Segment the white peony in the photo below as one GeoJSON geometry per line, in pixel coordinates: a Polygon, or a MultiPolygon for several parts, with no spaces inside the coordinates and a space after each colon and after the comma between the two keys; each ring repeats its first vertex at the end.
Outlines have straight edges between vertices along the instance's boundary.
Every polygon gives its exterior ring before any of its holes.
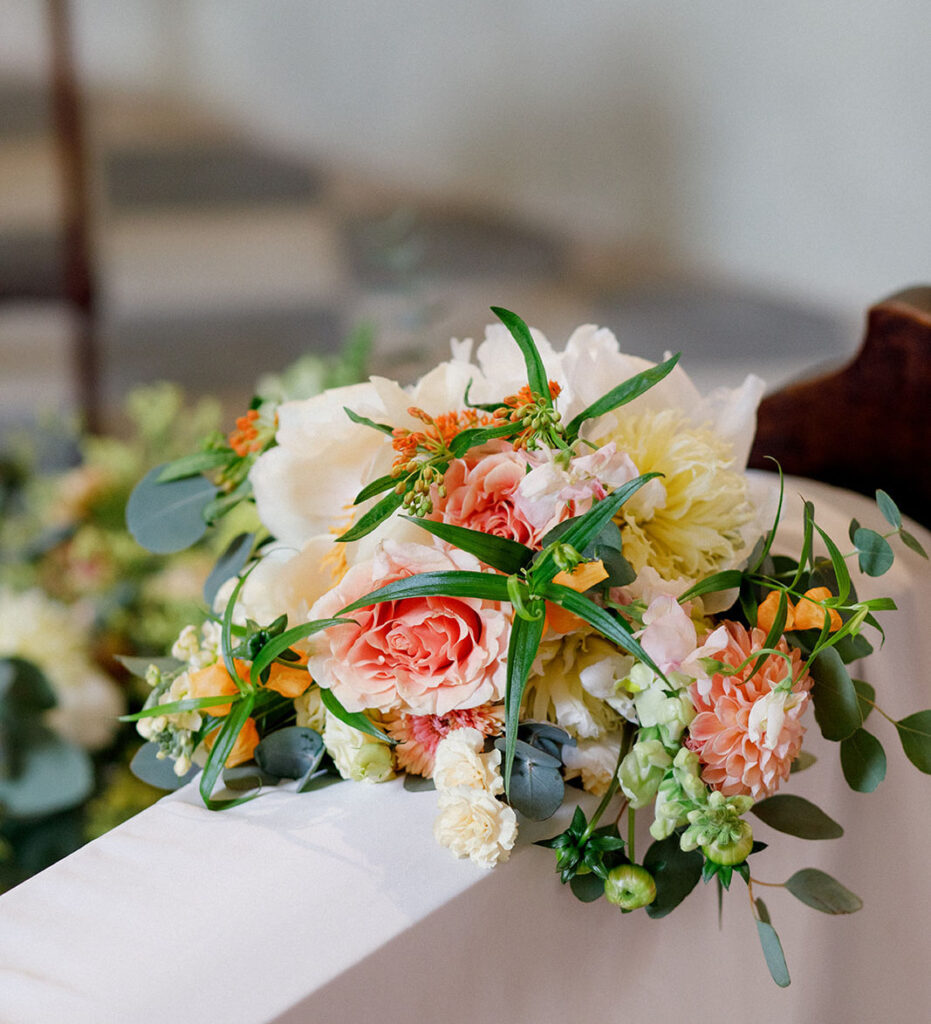
{"type": "Polygon", "coordinates": [[[507,859],[517,837],[517,821],[515,811],[484,789],[463,786],[440,791],[438,803],[439,815],[434,824],[434,836],[439,843],[452,851],[459,858],[467,857],[483,868],[490,868],[500,861],[507,859]]]}

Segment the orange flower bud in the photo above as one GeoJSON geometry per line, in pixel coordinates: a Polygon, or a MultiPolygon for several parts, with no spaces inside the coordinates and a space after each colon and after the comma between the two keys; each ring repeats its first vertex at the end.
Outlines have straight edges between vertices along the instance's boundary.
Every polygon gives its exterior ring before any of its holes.
{"type": "MultiPolygon", "coordinates": [[[[768,634],[775,620],[779,605],[781,591],[772,590],[758,608],[757,626],[768,634]]],[[[795,623],[795,609],[791,600],[787,598],[787,611],[784,632],[796,628],[795,623]]]]}
{"type": "MultiPolygon", "coordinates": [[[[223,661],[218,662],[190,673],[189,682],[190,696],[196,698],[233,695],[238,694],[238,687],[228,672],[223,661]]],[[[215,717],[224,717],[230,712],[231,704],[227,703],[202,709],[208,714],[215,717]]],[[[236,658],[234,664],[241,678],[248,679],[249,664],[236,658]]]]}
{"type": "Polygon", "coordinates": [[[604,568],[603,561],[598,560],[579,563],[569,572],[561,571],[553,578],[553,582],[581,593],[608,578],[609,574],[604,568]]]}
{"type": "MultiPolygon", "coordinates": [[[[250,761],[253,757],[255,749],[260,740],[257,728],[253,719],[247,718],[240,731],[233,747],[225,762],[225,767],[231,768],[243,763],[250,761]]],[[[220,730],[216,730],[205,739],[207,748],[211,750],[220,730]]]]}
{"type": "Polygon", "coordinates": [[[301,695],[311,684],[311,677],[306,667],[295,663],[294,667],[273,663],[270,668],[269,677],[265,685],[268,689],[273,690],[285,698],[293,699],[301,695]]]}
{"type": "Polygon", "coordinates": [[[806,591],[796,608],[795,629],[822,629],[825,621],[825,615],[829,615],[830,623],[830,632],[834,632],[841,627],[842,621],[839,613],[834,609],[825,609],[815,602],[822,601],[832,596],[831,591],[826,587],[818,587],[806,591]]]}

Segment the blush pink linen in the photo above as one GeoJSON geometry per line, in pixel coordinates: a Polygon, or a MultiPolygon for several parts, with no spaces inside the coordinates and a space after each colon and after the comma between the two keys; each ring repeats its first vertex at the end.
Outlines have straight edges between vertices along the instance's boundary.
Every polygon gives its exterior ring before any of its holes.
{"type": "MultiPolygon", "coordinates": [[[[440,715],[502,699],[505,685],[505,665],[510,626],[508,617],[495,602],[469,598],[438,596],[409,598],[372,605],[350,613],[355,625],[333,626],[317,637],[307,666],[319,686],[331,689],[347,710],[403,711],[415,715],[440,715]]],[[[465,552],[385,540],[372,559],[352,567],[339,584],[316,602],[308,615],[311,620],[334,616],[345,606],[387,583],[422,572],[481,569],[479,561],[465,552]]]]}
{"type": "MultiPolygon", "coordinates": [[[[806,671],[793,687],[793,706],[786,708],[778,736],[772,750],[767,747],[764,736],[758,734],[754,740],[750,716],[755,703],[766,698],[786,676],[789,666],[784,658],[771,654],[751,680],[752,663],[733,677],[714,673],[703,697],[696,682],[689,687],[689,696],[698,713],[690,725],[686,745],[697,753],[703,765],[702,780],[726,796],[748,794],[756,800],[773,794],[789,775],[791,763],[801,749],[805,728],[800,720],[810,703],[811,678],[806,671]]],[[[727,645],[714,656],[733,668],[765,644],[765,632],[756,628],[748,632],[740,623],[726,622],[727,645]]],[[[801,656],[796,649],[791,652],[793,676],[797,675],[801,656]]],[[[778,650],[789,651],[782,637],[777,645],[778,650]]]]}

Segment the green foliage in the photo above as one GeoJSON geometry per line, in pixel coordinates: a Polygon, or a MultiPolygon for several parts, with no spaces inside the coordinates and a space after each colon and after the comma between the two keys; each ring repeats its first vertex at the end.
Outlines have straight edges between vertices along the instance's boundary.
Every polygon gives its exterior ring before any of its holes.
{"type": "Polygon", "coordinates": [[[873,577],[881,576],[891,567],[894,561],[894,553],[887,540],[875,531],[862,527],[854,533],[853,542],[859,554],[858,562],[861,572],[873,577]]]}
{"type": "Polygon", "coordinates": [[[815,660],[809,663],[809,671],[814,681],[811,692],[816,720],[825,738],[834,741],[840,741],[853,734],[862,724],[859,698],[855,687],[836,649],[828,648],[820,652],[815,660]]]}
{"type": "Polygon", "coordinates": [[[790,977],[784,955],[778,935],[770,922],[768,911],[762,900],[756,899],[755,904],[758,916],[756,922],[759,938],[767,965],[772,978],[778,986],[784,988],[790,985],[790,977]]]}
{"type": "Polygon", "coordinates": [[[674,833],[666,838],[652,843],[643,859],[643,865],[652,875],[656,885],[656,897],[645,909],[650,918],[662,918],[672,912],[693,890],[702,876],[703,858],[699,850],[681,851],[678,833],[674,833]]]}
{"type": "Polygon", "coordinates": [[[902,528],[902,516],[897,506],[891,497],[884,490],[877,490],[875,495],[877,503],[881,513],[888,523],[896,529],[902,528]]]}
{"type": "Polygon", "coordinates": [[[215,737],[202,774],[199,786],[202,799],[209,809],[218,810],[230,805],[228,800],[212,800],[212,793],[245,722],[251,714],[255,703],[255,695],[248,694],[233,703],[230,712],[223,720],[215,737]]]}
{"type": "Polygon", "coordinates": [[[543,400],[544,404],[552,405],[549,390],[549,384],[545,368],[527,325],[518,315],[499,307],[491,307],[491,311],[498,317],[507,328],[518,345],[525,360],[528,382],[531,392],[543,400]]]}
{"type": "Polygon", "coordinates": [[[911,762],[922,772],[931,774],[931,710],[923,710],[908,716],[895,723],[904,752],[911,762]]]}
{"type": "Polygon", "coordinates": [[[376,726],[362,712],[348,712],[330,689],[321,687],[319,692],[323,704],[327,711],[345,724],[357,730],[389,744],[393,746],[396,742],[376,726]]]}
{"type": "Polygon", "coordinates": [[[840,748],[841,763],[844,776],[849,786],[855,791],[867,793],[876,789],[886,775],[886,756],[883,746],[877,738],[861,727],[850,736],[841,741],[840,748]]]}
{"type": "Polygon", "coordinates": [[[583,876],[593,873],[603,881],[607,878],[610,868],[626,860],[620,853],[625,845],[614,825],[592,830],[582,809],[577,807],[569,827],[566,831],[550,839],[538,841],[535,845],[555,850],[557,859],[557,869],[564,884],[569,882],[578,875],[583,876]]]}
{"type": "Polygon", "coordinates": [[[326,751],[322,737],[312,729],[296,726],[290,726],[270,733],[257,745],[254,756],[256,763],[267,774],[281,778],[306,779],[318,769],[326,751]]]}
{"type": "Polygon", "coordinates": [[[193,778],[200,770],[198,766],[192,766],[182,777],[176,774],[173,767],[174,763],[169,757],[158,758],[159,746],[153,742],[147,742],[138,749],[130,764],[131,771],[137,778],[156,789],[172,791],[180,788],[193,778]]]}
{"type": "Polygon", "coordinates": [[[756,803],[751,810],[755,815],[772,828],[803,839],[818,840],[838,838],[843,835],[843,828],[811,802],[802,797],[786,794],[777,794],[756,803]]]}
{"type": "MultiPolygon", "coordinates": [[[[565,793],[565,786],[561,772],[562,763],[559,758],[518,738],[514,744],[513,762],[508,791],[508,800],[512,807],[530,820],[539,821],[551,817],[562,804],[565,793]]],[[[500,737],[495,743],[496,749],[506,752],[507,742],[500,737]]]]}
{"type": "Polygon", "coordinates": [[[927,560],[929,556],[919,541],[911,533],[904,529],[900,529],[899,534],[901,540],[905,546],[922,557],[927,560]]]}
{"type": "Polygon", "coordinates": [[[541,640],[544,626],[543,616],[533,620],[516,615],[512,624],[507,657],[505,700],[505,729],[506,743],[503,775],[505,792],[510,799],[510,786],[515,757],[520,709],[527,680],[541,640]]]}
{"type": "Polygon", "coordinates": [[[0,779],[0,806],[7,817],[15,819],[30,819],[54,814],[83,803],[93,791],[94,779],[92,762],[85,751],[37,723],[31,723],[20,731],[17,741],[19,753],[17,770],[0,779]]]}
{"type": "Polygon", "coordinates": [[[508,601],[507,578],[492,573],[451,570],[421,573],[392,582],[365,595],[343,608],[339,613],[342,617],[355,610],[379,603],[423,596],[447,596],[502,601],[508,601]]]}
{"type": "Polygon", "coordinates": [[[518,572],[531,563],[535,551],[515,541],[463,527],[420,518],[406,517],[428,532],[453,545],[474,555],[481,561],[500,571],[510,575],[518,572]]]}
{"type": "Polygon", "coordinates": [[[223,551],[205,582],[203,588],[203,597],[208,608],[212,608],[220,588],[226,581],[238,576],[250,559],[256,537],[255,533],[243,532],[234,537],[223,551]]]}
{"type": "Polygon", "coordinates": [[[854,913],[862,908],[862,900],[827,873],[815,868],[804,868],[792,875],[785,883],[785,888],[805,904],[824,913],[833,915],[854,913]]]}
{"type": "Polygon", "coordinates": [[[792,762],[790,768],[790,773],[798,773],[812,766],[817,760],[816,756],[809,752],[802,750],[792,762]]]}
{"type": "Polygon", "coordinates": [[[200,540],[207,528],[204,511],[217,492],[214,485],[201,476],[177,479],[161,484],[159,478],[165,466],[161,465],[147,473],[133,490],[126,508],[126,520],[129,531],[139,544],[154,553],[165,554],[181,551],[200,540]]]}

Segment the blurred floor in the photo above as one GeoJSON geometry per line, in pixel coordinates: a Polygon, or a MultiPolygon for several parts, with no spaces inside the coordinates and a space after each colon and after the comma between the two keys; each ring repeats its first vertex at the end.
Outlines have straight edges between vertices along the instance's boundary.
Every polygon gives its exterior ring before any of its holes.
{"type": "MultiPolygon", "coordinates": [[[[259,372],[282,368],[305,351],[331,352],[360,320],[372,320],[377,332],[372,370],[407,380],[448,351],[448,338],[480,335],[492,304],[512,308],[559,343],[576,324],[596,321],[615,330],[625,350],[658,360],[666,350],[685,350],[684,364],[701,387],[736,383],[752,368],[777,386],[820,363],[840,363],[856,348],[858,310],[847,318],[706,282],[633,247],[594,248],[486,210],[392,190],[359,171],[320,166],[246,139],[200,113],[150,98],[92,95],[88,108],[93,188],[95,258],[101,294],[102,399],[110,422],[123,394],[136,383],[161,378],[176,379],[192,393],[218,392],[232,409],[243,405],[259,372]]],[[[0,425],[22,422],[49,408],[61,411],[72,403],[69,314],[60,301],[60,198],[45,95],[37,84],[0,80],[0,425]]]]}

